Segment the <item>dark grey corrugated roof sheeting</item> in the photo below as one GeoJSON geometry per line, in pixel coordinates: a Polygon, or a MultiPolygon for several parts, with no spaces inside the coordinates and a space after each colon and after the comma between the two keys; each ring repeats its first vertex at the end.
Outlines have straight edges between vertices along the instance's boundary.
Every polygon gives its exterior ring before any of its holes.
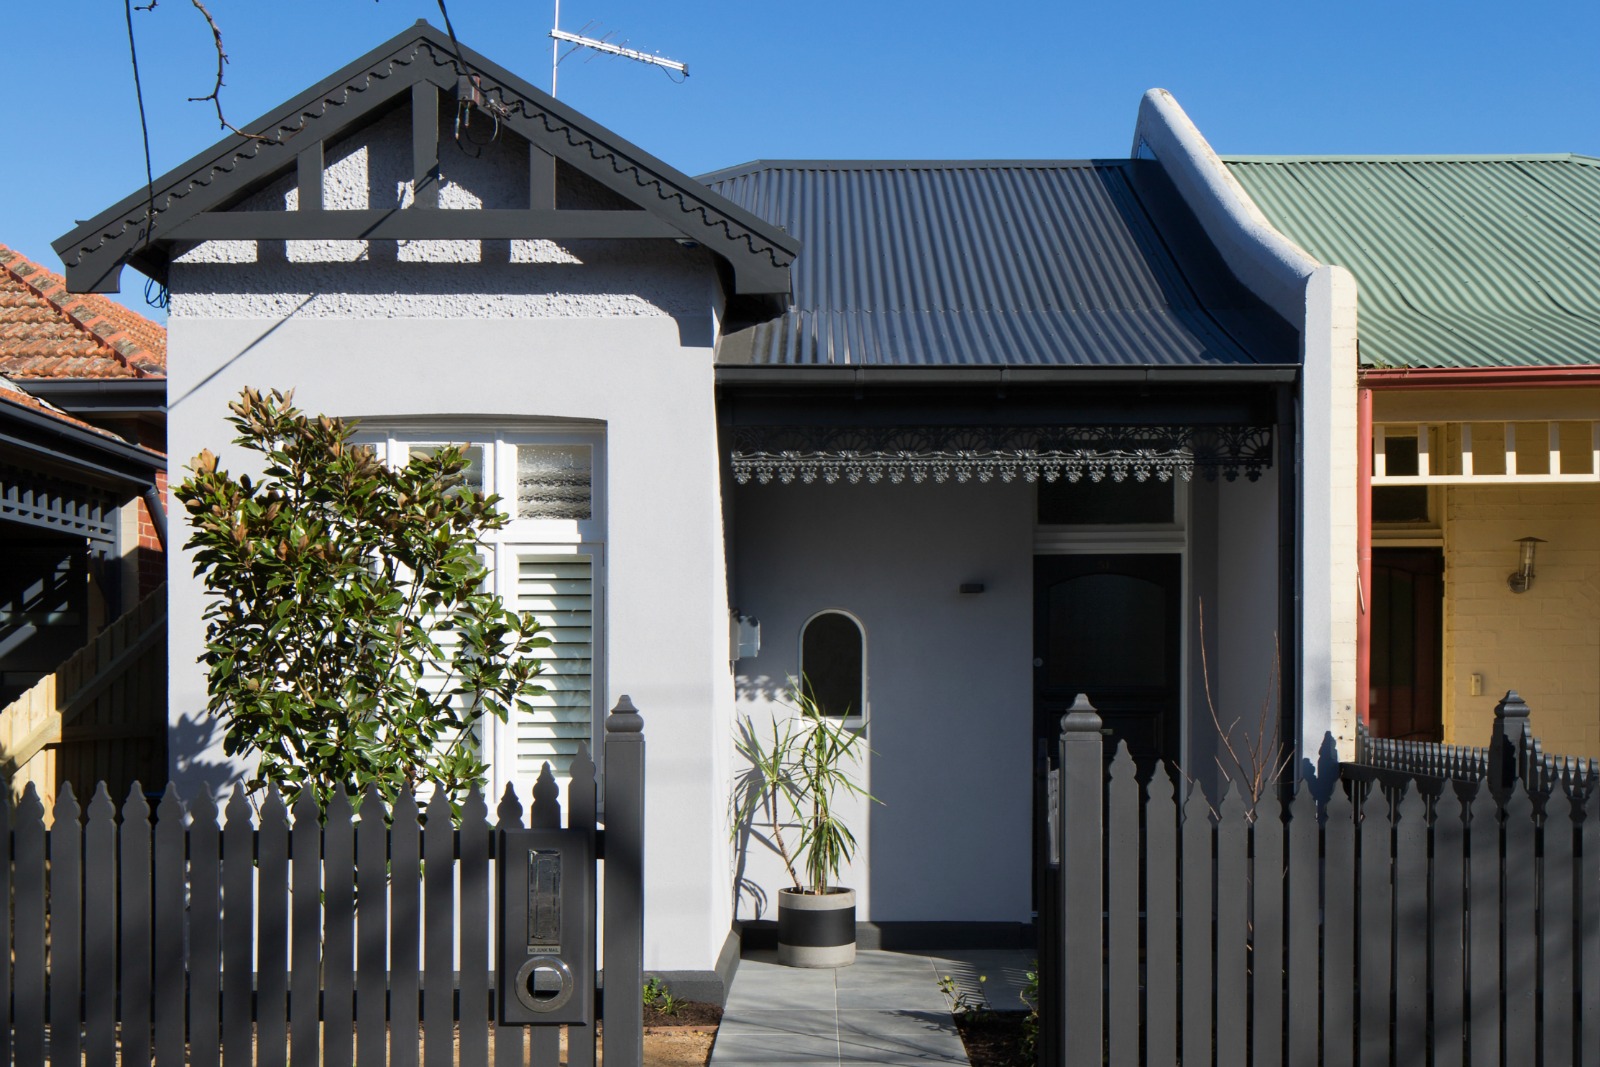
{"type": "Polygon", "coordinates": [[[1151,161],[846,162],[759,162],[701,177],[714,191],[801,240],[802,250],[792,267],[792,300],[787,312],[775,319],[725,335],[718,362],[790,365],[1153,366],[1287,364],[1299,358],[1295,331],[1236,283],[1160,169],[1151,161]]]}

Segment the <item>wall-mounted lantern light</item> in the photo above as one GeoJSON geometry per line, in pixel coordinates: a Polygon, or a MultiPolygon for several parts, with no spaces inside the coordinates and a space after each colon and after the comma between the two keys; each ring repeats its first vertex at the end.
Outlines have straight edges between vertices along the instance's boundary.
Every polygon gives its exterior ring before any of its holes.
{"type": "Polygon", "coordinates": [[[1518,539],[1519,551],[1518,569],[1508,576],[1508,585],[1514,593],[1524,593],[1532,586],[1535,575],[1535,546],[1539,543],[1546,543],[1544,539],[1530,536],[1518,539]]]}

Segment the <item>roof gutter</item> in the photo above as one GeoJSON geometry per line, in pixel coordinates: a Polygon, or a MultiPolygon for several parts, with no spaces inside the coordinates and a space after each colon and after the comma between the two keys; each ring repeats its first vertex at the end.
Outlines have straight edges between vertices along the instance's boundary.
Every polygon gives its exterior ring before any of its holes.
{"type": "Polygon", "coordinates": [[[69,424],[51,416],[9,403],[0,403],[0,424],[14,424],[18,432],[12,433],[0,428],[0,443],[45,461],[44,466],[53,466],[136,491],[145,501],[153,529],[164,552],[167,546],[167,528],[165,507],[157,476],[166,469],[166,458],[162,453],[69,424]]]}
{"type": "Polygon", "coordinates": [[[157,474],[166,469],[166,457],[161,453],[64,422],[49,415],[10,403],[0,403],[0,445],[13,448],[47,468],[69,471],[81,477],[140,493],[157,486],[157,474]]]}
{"type": "Polygon", "coordinates": [[[1385,390],[1423,389],[1490,389],[1589,386],[1600,386],[1600,366],[1574,367],[1469,368],[1455,369],[1363,369],[1358,372],[1360,383],[1366,387],[1385,390]]]}
{"type": "Polygon", "coordinates": [[[935,367],[743,365],[721,365],[714,368],[717,386],[995,386],[1118,384],[1151,385],[1219,383],[1234,384],[1295,382],[1301,373],[1297,366],[1175,367],[935,367]]]}
{"type": "Polygon", "coordinates": [[[92,412],[103,415],[127,415],[165,412],[167,379],[163,378],[84,379],[80,378],[25,378],[26,391],[31,395],[72,412],[92,412]]]}

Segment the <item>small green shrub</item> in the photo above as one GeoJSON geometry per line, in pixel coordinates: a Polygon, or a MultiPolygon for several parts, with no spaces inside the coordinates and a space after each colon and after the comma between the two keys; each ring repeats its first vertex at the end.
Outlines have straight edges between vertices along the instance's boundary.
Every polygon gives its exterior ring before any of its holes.
{"type": "MultiPolygon", "coordinates": [[[[986,1000],[981,994],[976,994],[959,988],[952,976],[944,975],[938,980],[937,987],[946,1000],[950,1013],[954,1016],[965,1016],[974,1020],[986,1019],[991,1013],[986,1000]]],[[[986,976],[982,975],[977,977],[980,984],[986,982],[986,976]]]]}
{"type": "Polygon", "coordinates": [[[1022,1051],[1027,1062],[1032,1063],[1037,1059],[1037,1047],[1039,1027],[1039,1006],[1040,998],[1038,961],[1034,960],[1025,975],[1025,980],[1020,996],[1029,1009],[1023,1021],[1022,1051]]]}
{"type": "Polygon", "coordinates": [[[672,995],[666,983],[657,976],[652,976],[645,982],[642,992],[643,1005],[652,1007],[663,1015],[670,1016],[676,1015],[682,1002],[672,995]]]}
{"type": "Polygon", "coordinates": [[[463,489],[466,461],[458,447],[413,456],[403,470],[387,466],[367,447],[353,443],[354,425],[297,410],[290,394],[247,389],[229,406],[236,444],[260,457],[265,476],[230,475],[208,449],[192,460],[190,476],[174,490],[194,531],[187,543],[209,598],[205,610],[209,710],[225,724],[224,752],[257,757],[251,791],[275,782],[291,802],[306,788],[324,805],[336,790],[357,795],[375,784],[387,801],[436,781],[453,795],[484,782],[487,773],[473,730],[485,714],[502,720],[546,692],[535,680],[542,663],[534,654],[551,643],[531,614],[512,612],[486,587],[479,535],[506,523],[495,498],[463,489]]]}

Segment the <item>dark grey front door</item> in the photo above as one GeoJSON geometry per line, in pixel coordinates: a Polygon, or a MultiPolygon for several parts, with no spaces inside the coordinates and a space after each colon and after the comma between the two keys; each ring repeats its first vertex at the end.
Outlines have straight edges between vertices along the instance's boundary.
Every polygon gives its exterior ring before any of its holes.
{"type": "Polygon", "coordinates": [[[1037,556],[1035,562],[1035,735],[1049,740],[1059,735],[1060,718],[1078,693],[1086,693],[1111,731],[1111,742],[1126,741],[1134,758],[1177,760],[1180,754],[1181,557],[1175,553],[1037,556]]]}

